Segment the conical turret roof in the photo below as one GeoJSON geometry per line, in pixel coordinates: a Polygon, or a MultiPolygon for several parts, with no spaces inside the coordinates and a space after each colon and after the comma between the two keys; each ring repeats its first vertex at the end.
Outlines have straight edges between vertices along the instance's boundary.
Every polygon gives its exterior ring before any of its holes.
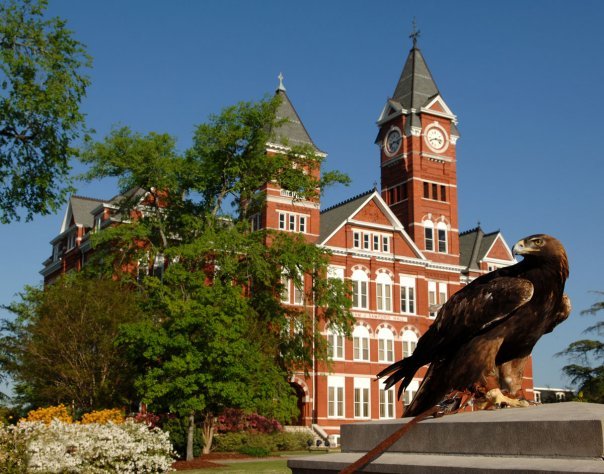
{"type": "Polygon", "coordinates": [[[439,93],[437,86],[419,48],[414,46],[411,50],[407,59],[393,95],[392,99],[399,103],[404,109],[414,109],[418,110],[439,93]]]}
{"type": "Polygon", "coordinates": [[[286,144],[291,146],[298,145],[310,145],[318,152],[323,152],[315,145],[288,96],[282,82],[282,77],[280,74],[280,82],[279,86],[275,92],[281,99],[276,115],[277,120],[286,119],[275,131],[275,137],[278,144],[284,145],[286,144]]]}

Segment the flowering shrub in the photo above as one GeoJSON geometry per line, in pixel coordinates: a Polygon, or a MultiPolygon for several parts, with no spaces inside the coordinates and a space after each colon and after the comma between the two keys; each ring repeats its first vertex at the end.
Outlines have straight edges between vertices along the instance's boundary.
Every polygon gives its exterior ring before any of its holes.
{"type": "Polygon", "coordinates": [[[27,458],[26,441],[20,434],[20,430],[14,426],[5,426],[0,424],[0,472],[7,474],[21,474],[27,472],[27,458]]]}
{"type": "Polygon", "coordinates": [[[34,422],[39,421],[49,425],[55,419],[64,423],[73,423],[73,418],[68,412],[66,407],[62,404],[59,405],[36,409],[29,412],[26,418],[20,421],[34,422]]]}
{"type": "Polygon", "coordinates": [[[217,433],[222,433],[246,431],[256,433],[271,433],[284,430],[278,421],[264,417],[255,413],[251,414],[247,414],[238,409],[226,409],[221,416],[218,416],[217,433]]]}
{"type": "Polygon", "coordinates": [[[97,423],[98,424],[106,424],[109,422],[116,424],[124,423],[125,418],[121,410],[117,409],[105,409],[91,412],[83,415],[80,423],[85,424],[97,423]]]}
{"type": "MultiPolygon", "coordinates": [[[[13,434],[26,445],[27,471],[32,473],[41,472],[47,473],[78,472],[94,474],[99,473],[161,473],[168,472],[172,463],[173,452],[167,434],[158,429],[149,429],[147,425],[128,420],[121,424],[71,424],[55,420],[48,424],[40,421],[34,422],[20,422],[14,429],[13,434]]],[[[3,437],[12,434],[6,427],[0,427],[3,437]]],[[[0,459],[11,451],[4,451],[4,446],[0,444],[0,459]]]]}

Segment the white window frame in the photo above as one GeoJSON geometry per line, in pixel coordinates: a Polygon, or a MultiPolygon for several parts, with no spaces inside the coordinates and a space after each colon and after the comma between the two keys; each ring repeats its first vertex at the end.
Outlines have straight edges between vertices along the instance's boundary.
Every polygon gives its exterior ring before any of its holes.
{"type": "Polygon", "coordinates": [[[416,282],[415,278],[411,277],[404,276],[400,276],[400,309],[402,313],[409,314],[416,314],[416,282]]]}
{"type": "Polygon", "coordinates": [[[388,274],[384,273],[380,273],[376,278],[376,307],[378,311],[387,312],[392,312],[392,280],[388,274]]]}
{"type": "Polygon", "coordinates": [[[329,357],[333,360],[345,360],[345,339],[343,335],[336,332],[330,329],[327,330],[328,352],[329,357]]]}
{"type": "Polygon", "coordinates": [[[352,299],[353,303],[352,307],[356,309],[368,309],[369,299],[368,291],[369,285],[369,279],[367,275],[364,271],[360,270],[355,270],[353,273],[351,278],[352,282],[352,299]]]}
{"type": "Polygon", "coordinates": [[[353,247],[356,248],[361,248],[361,233],[357,231],[354,231],[353,234],[353,247]]]}
{"type": "Polygon", "coordinates": [[[448,284],[440,282],[438,285],[439,293],[439,305],[441,305],[445,304],[448,298],[448,294],[447,285],[448,284]]]}
{"type": "Polygon", "coordinates": [[[373,251],[380,251],[380,235],[378,234],[374,234],[372,235],[373,245],[373,251]]]}
{"type": "Polygon", "coordinates": [[[370,362],[370,335],[368,330],[365,326],[357,325],[354,330],[352,335],[353,339],[353,360],[357,361],[370,362]]]}
{"type": "Polygon", "coordinates": [[[286,273],[282,273],[281,278],[281,284],[282,286],[280,298],[281,298],[281,302],[285,304],[289,304],[290,302],[291,297],[290,292],[290,280],[287,274],[286,273]]]}
{"type": "Polygon", "coordinates": [[[328,386],[328,394],[327,401],[328,407],[327,414],[328,418],[344,418],[345,414],[345,377],[341,376],[328,376],[327,384],[328,386]]]}
{"type": "Polygon", "coordinates": [[[387,390],[384,390],[384,381],[380,379],[379,384],[379,419],[393,419],[395,416],[395,399],[394,386],[387,390]]]}
{"type": "Polygon", "coordinates": [[[305,294],[304,293],[304,275],[299,275],[300,280],[300,284],[298,286],[292,278],[291,282],[293,294],[293,298],[292,305],[304,305],[305,294]]]}
{"type": "Polygon", "coordinates": [[[437,286],[436,282],[429,281],[428,284],[428,306],[429,304],[428,313],[430,318],[435,318],[437,314],[437,311],[432,311],[431,307],[434,307],[437,303],[437,286]]]}
{"type": "Polygon", "coordinates": [[[434,243],[434,224],[430,221],[424,221],[424,245],[426,251],[434,251],[435,248],[434,243]]]}
{"type": "Polygon", "coordinates": [[[306,224],[307,220],[307,216],[301,215],[299,217],[299,231],[303,233],[307,233],[307,228],[306,224]]]}
{"type": "Polygon", "coordinates": [[[448,253],[448,242],[447,227],[445,223],[439,222],[436,228],[436,248],[439,253],[448,253]]]}
{"type": "Polygon", "coordinates": [[[434,311],[431,311],[430,308],[436,306],[442,306],[446,302],[447,298],[447,284],[440,282],[428,281],[428,293],[429,315],[430,318],[434,318],[437,316],[438,310],[434,311]]]}
{"type": "Polygon", "coordinates": [[[381,328],[378,334],[378,362],[383,363],[390,363],[394,362],[394,333],[388,328],[381,328]]]}
{"type": "Polygon", "coordinates": [[[296,230],[296,215],[291,213],[289,213],[288,216],[288,230],[291,232],[295,232],[296,230]]]}
{"type": "Polygon", "coordinates": [[[390,236],[382,235],[382,252],[386,253],[390,253],[390,236]]]}
{"type": "Polygon", "coordinates": [[[368,250],[370,250],[370,234],[366,233],[364,233],[362,234],[363,244],[363,249],[368,250]]]}
{"type": "Polygon", "coordinates": [[[370,400],[371,382],[369,378],[354,377],[354,395],[353,399],[354,409],[354,418],[359,419],[368,419],[371,417],[370,408],[371,407],[370,400]]]}
{"type": "Polygon", "coordinates": [[[286,230],[286,214],[281,212],[279,212],[279,219],[278,226],[279,230],[286,230]]]}

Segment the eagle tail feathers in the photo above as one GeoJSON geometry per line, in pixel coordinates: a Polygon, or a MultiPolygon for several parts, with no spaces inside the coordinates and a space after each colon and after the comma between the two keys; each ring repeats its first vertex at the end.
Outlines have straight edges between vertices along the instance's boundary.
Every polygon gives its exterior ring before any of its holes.
{"type": "Polygon", "coordinates": [[[413,356],[402,359],[392,364],[377,374],[378,379],[387,375],[389,375],[384,382],[384,389],[387,390],[392,387],[401,380],[403,381],[398,390],[398,398],[400,399],[403,392],[411,382],[415,373],[421,365],[418,365],[413,356]]]}

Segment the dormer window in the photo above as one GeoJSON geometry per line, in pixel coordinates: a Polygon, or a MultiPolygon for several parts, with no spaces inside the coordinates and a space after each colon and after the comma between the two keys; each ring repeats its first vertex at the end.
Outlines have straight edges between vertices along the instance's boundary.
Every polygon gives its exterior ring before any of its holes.
{"type": "Polygon", "coordinates": [[[97,215],[94,218],[94,229],[95,231],[99,231],[101,229],[102,219],[102,213],[97,215]]]}
{"type": "Polygon", "coordinates": [[[74,248],[76,243],[76,231],[73,231],[69,233],[67,239],[67,249],[68,251],[74,248]]]}

